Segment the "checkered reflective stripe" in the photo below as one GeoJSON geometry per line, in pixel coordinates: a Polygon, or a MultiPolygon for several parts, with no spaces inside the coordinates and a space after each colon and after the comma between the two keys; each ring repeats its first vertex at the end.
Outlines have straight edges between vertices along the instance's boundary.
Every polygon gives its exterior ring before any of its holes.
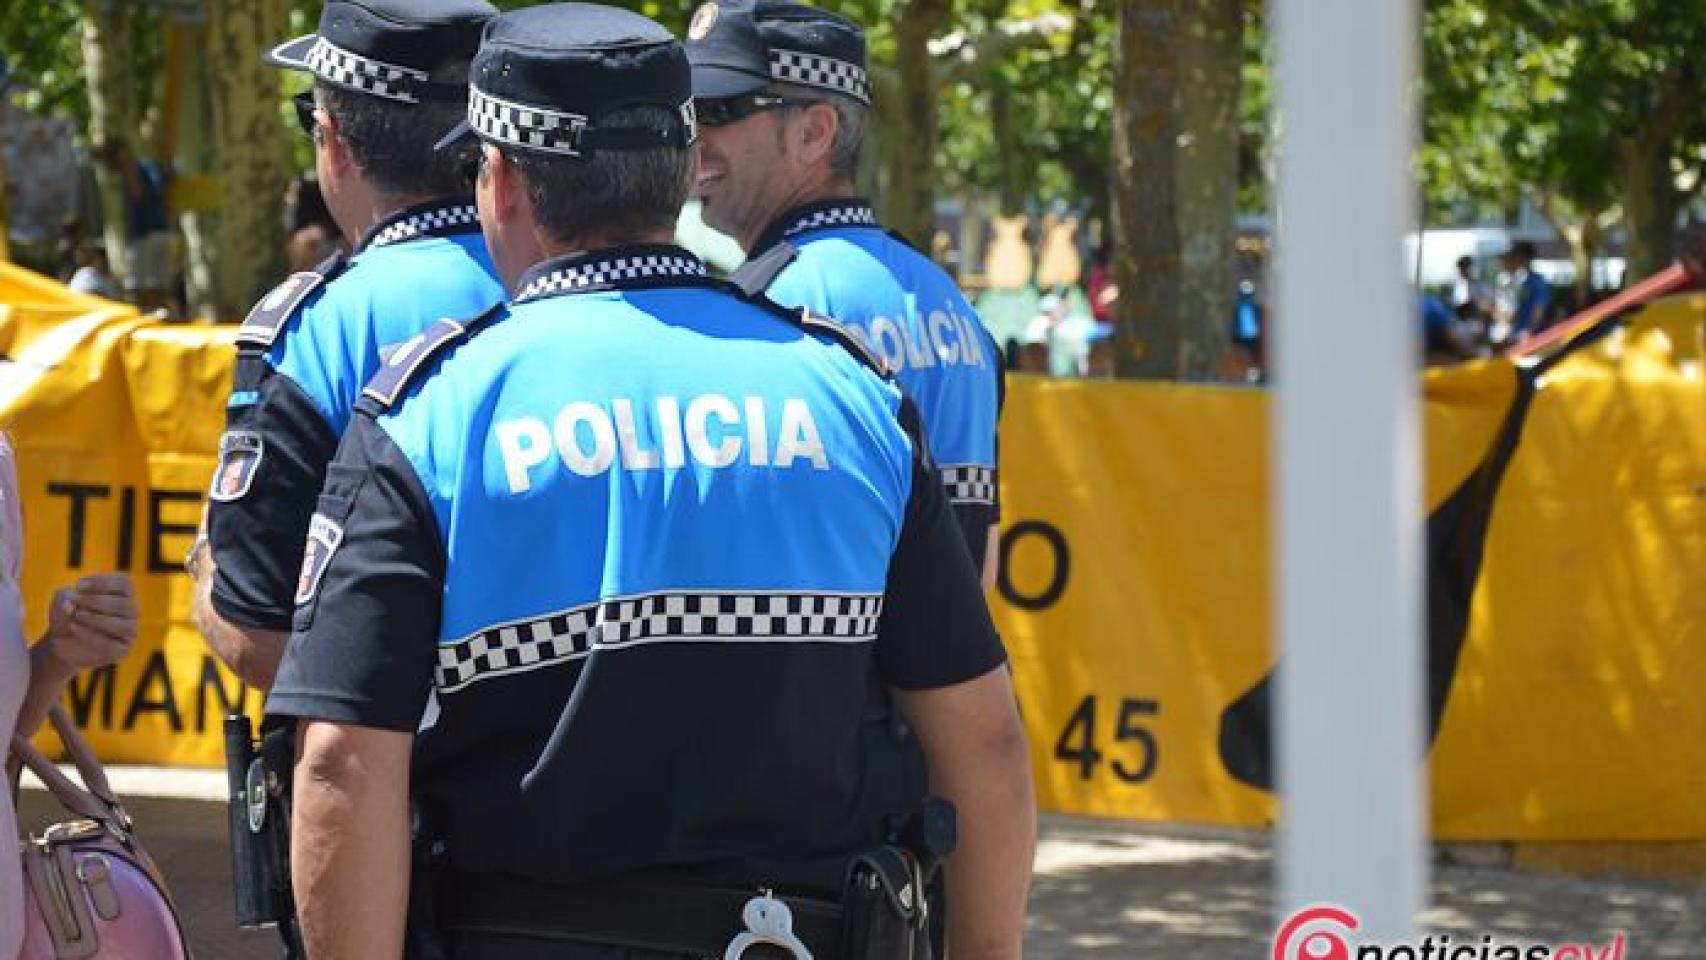
{"type": "Polygon", "coordinates": [[[866,71],[858,65],[834,58],[810,53],[772,48],[770,52],[770,70],[772,78],[777,81],[825,88],[851,96],[866,104],[871,103],[870,84],[866,71]]]}
{"type": "Polygon", "coordinates": [[[943,465],[940,469],[944,485],[951,503],[994,503],[996,492],[996,472],[994,468],[975,465],[943,465]]]}
{"type": "Polygon", "coordinates": [[[703,263],[693,256],[672,254],[637,254],[588,259],[551,270],[531,280],[514,299],[516,304],[559,294],[591,289],[618,286],[627,281],[675,278],[702,278],[708,275],[703,263]]]}
{"type": "Polygon", "coordinates": [[[808,230],[827,227],[852,226],[878,226],[873,209],[866,203],[850,203],[817,209],[802,216],[785,230],[784,235],[789,236],[808,230]]]}
{"type": "Polygon", "coordinates": [[[490,140],[522,147],[571,156],[580,156],[579,139],[589,120],[585,116],[518,104],[491,96],[471,87],[468,114],[469,126],[477,133],[490,140]]]}
{"type": "Polygon", "coordinates": [[[449,694],[484,679],[559,665],[583,658],[595,649],[614,649],[658,643],[695,642],[802,642],[861,643],[875,640],[883,602],[882,594],[846,594],[770,592],[671,592],[645,594],[579,606],[534,619],[494,626],[439,648],[434,678],[438,691],[449,694]]]}
{"type": "Polygon", "coordinates": [[[428,81],[428,73],[368,58],[338,46],[319,36],[306,57],[307,67],[318,77],[331,83],[380,97],[407,103],[419,103],[419,98],[414,85],[428,81]]]}
{"type": "Polygon", "coordinates": [[[429,235],[435,236],[453,232],[462,232],[469,228],[478,228],[477,208],[471,204],[455,204],[418,211],[383,227],[368,240],[363,249],[372,249],[429,235]]]}

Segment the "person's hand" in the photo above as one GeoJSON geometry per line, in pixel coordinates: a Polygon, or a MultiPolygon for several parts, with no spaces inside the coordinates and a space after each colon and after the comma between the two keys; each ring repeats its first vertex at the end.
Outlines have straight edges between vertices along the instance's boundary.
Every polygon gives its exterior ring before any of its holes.
{"type": "Polygon", "coordinates": [[[76,670],[105,666],[119,661],[127,654],[136,635],[138,612],[131,577],[123,572],[83,576],[72,586],[56,590],[50,611],[48,630],[43,642],[51,645],[49,651],[55,660],[76,670]]]}

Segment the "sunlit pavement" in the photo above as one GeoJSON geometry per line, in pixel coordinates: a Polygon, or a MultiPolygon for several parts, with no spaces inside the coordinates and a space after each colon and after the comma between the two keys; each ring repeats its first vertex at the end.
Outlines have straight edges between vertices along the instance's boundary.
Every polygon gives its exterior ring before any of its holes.
{"type": "MultiPolygon", "coordinates": [[[[1159,960],[1268,959],[1272,926],[1272,859],[1266,838],[1258,834],[1156,828],[1045,816],[1028,924],[1027,957],[1049,960],[1083,957],[1155,958],[1159,960]]],[[[1434,871],[1433,907],[1424,918],[1430,929],[1458,944],[1480,945],[1485,934],[1500,942],[1605,944],[1619,931],[1629,935],[1624,960],[1706,959],[1706,889],[1665,884],[1580,880],[1457,866],[1439,866],[1434,871]]],[[[280,953],[271,932],[238,932],[231,926],[231,878],[223,806],[211,799],[222,791],[222,775],[145,777],[123,770],[113,779],[183,907],[197,960],[276,960],[280,953]]],[[[25,790],[20,812],[24,824],[33,826],[59,816],[55,804],[40,790],[25,790]]]]}

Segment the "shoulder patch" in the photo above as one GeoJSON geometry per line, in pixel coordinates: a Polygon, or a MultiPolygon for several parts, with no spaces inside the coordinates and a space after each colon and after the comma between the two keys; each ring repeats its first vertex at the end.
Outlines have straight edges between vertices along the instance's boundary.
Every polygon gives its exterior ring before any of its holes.
{"type": "Polygon", "coordinates": [[[806,308],[800,308],[795,315],[799,324],[809,332],[819,332],[834,339],[864,364],[885,379],[892,379],[893,373],[886,361],[871,350],[867,342],[858,332],[828,317],[814,313],[806,308]]]}
{"type": "Polygon", "coordinates": [[[303,561],[294,598],[295,605],[300,606],[313,600],[332,557],[343,540],[343,529],[340,524],[318,512],[312,516],[306,539],[303,561]]]}
{"type": "Polygon", "coordinates": [[[728,280],[749,297],[760,294],[767,290],[784,269],[796,259],[799,253],[798,248],[783,240],[758,257],[747,261],[730,276],[728,280]]]}
{"type": "Polygon", "coordinates": [[[310,294],[342,272],[348,264],[347,258],[340,252],[320,264],[313,270],[293,274],[273,289],[254,306],[237,332],[236,342],[241,346],[265,349],[272,345],[283,325],[310,294]]]}
{"type": "Polygon", "coordinates": [[[470,320],[458,321],[445,318],[437,320],[420,333],[392,349],[384,364],[374,375],[363,390],[363,397],[373,401],[382,411],[393,406],[416,375],[428,366],[428,361],[448,346],[466,339],[501,313],[504,305],[499,304],[470,320]]]}
{"type": "Polygon", "coordinates": [[[220,440],[218,461],[208,494],[209,499],[221,502],[232,502],[246,497],[265,453],[264,439],[260,433],[248,430],[233,429],[225,431],[220,440]]]}

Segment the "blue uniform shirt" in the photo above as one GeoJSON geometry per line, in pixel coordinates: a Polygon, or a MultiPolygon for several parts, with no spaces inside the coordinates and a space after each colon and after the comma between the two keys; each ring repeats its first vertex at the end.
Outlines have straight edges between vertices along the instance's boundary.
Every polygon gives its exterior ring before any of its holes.
{"type": "Polygon", "coordinates": [[[1518,296],[1511,322],[1513,336],[1522,336],[1535,332],[1548,320],[1551,307],[1551,292],[1549,283],[1530,266],[1524,268],[1525,272],[1518,286],[1518,296]]]}
{"type": "Polygon", "coordinates": [[[909,689],[947,685],[979,677],[1004,659],[938,479],[907,426],[912,405],[841,342],[833,323],[805,320],[706,277],[701,263],[680,248],[650,245],[548,260],[522,279],[514,305],[481,318],[477,332],[442,323],[414,350],[396,355],[370,386],[329,475],[310,529],[295,631],[267,712],[416,733],[414,798],[444,827],[455,867],[567,883],[657,867],[731,867],[839,858],[874,839],[861,807],[860,748],[869,676],[909,689]]]}
{"type": "Polygon", "coordinates": [[[210,595],[218,613],[234,623],[274,630],[289,629],[306,529],[326,471],[361,390],[390,351],[400,349],[440,317],[473,315],[503,300],[503,290],[487,255],[472,204],[464,200],[402,209],[373,226],[348,264],[336,259],[314,273],[295,275],[261,301],[238,334],[239,353],[219,462],[209,494],[208,530],[218,567],[210,595]]]}
{"type": "Polygon", "coordinates": [[[894,371],[903,391],[917,404],[933,458],[939,466],[975,561],[981,569],[987,542],[987,527],[999,519],[997,423],[1003,398],[1003,374],[1000,351],[955,283],[928,258],[878,225],[868,203],[854,200],[832,200],[800,206],[783,215],[763,233],[751,252],[756,259],[784,241],[798,253],[767,286],[765,293],[783,306],[808,308],[835,318],[894,371]]]}

